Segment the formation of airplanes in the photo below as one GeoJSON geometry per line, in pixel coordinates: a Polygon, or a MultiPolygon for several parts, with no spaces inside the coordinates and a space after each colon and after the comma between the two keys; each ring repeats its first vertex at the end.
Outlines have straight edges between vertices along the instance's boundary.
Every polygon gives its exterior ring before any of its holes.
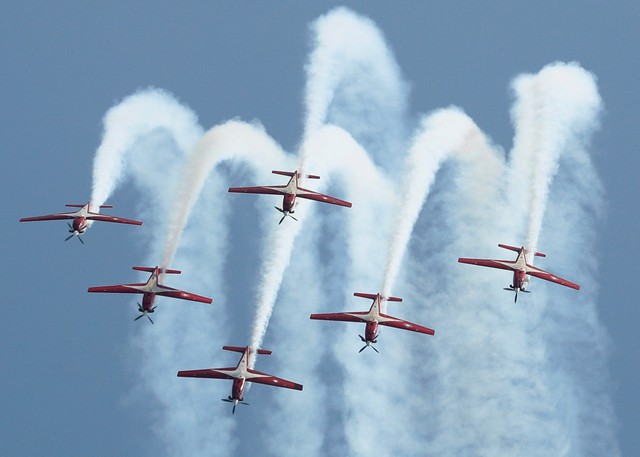
{"type": "MultiPolygon", "coordinates": [[[[225,379],[233,380],[231,394],[223,401],[233,403],[232,415],[238,404],[249,404],[244,401],[245,384],[249,382],[302,391],[303,385],[249,368],[253,357],[259,355],[270,355],[272,351],[246,346],[223,346],[224,350],[242,353],[239,363],[234,367],[178,371],[177,377],[225,379]]],[[[435,330],[384,313],[384,305],[389,302],[401,302],[402,298],[356,292],[354,296],[373,300],[368,311],[363,311],[311,314],[309,319],[361,323],[365,324],[364,336],[358,335],[364,344],[359,353],[370,346],[377,354],[379,350],[373,345],[377,343],[379,335],[379,326],[386,326],[428,335],[435,335],[435,330]]],[[[134,266],[133,270],[151,273],[146,283],[121,284],[105,286],[88,287],[89,293],[141,294],[142,299],[138,306],[139,315],[133,321],[137,321],[145,316],[154,324],[150,316],[156,309],[155,301],[157,296],[173,298],[209,304],[213,302],[211,298],[163,285],[164,275],[181,274],[181,271],[158,266],[152,267],[134,266]]],[[[519,292],[529,293],[528,286],[531,276],[579,290],[579,285],[536,267],[532,263],[534,257],[545,257],[544,253],[529,251],[524,245],[520,248],[499,243],[501,248],[517,252],[516,260],[502,260],[467,258],[459,258],[457,262],[512,271],[513,275],[512,284],[504,289],[515,292],[515,303],[519,292]]],[[[293,216],[298,197],[350,208],[350,202],[304,188],[299,186],[300,178],[319,179],[318,175],[302,175],[298,170],[291,172],[273,170],[272,173],[290,177],[287,185],[228,188],[228,192],[276,195],[283,196],[282,208],[275,207],[282,215],[279,225],[288,217],[298,220],[293,216]]],[[[68,225],[70,234],[65,241],[75,236],[84,245],[81,237],[94,221],[108,222],[142,226],[140,221],[101,214],[100,209],[114,208],[112,205],[100,205],[96,212],[90,202],[84,205],[66,204],[67,207],[80,208],[76,211],[24,218],[20,222],[59,220],[73,220],[68,225]]]]}

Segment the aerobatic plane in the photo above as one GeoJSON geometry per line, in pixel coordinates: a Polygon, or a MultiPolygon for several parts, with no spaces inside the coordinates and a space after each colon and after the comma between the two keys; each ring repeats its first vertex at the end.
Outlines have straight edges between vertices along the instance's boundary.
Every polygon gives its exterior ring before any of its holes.
{"type": "MultiPolygon", "coordinates": [[[[273,170],[272,173],[291,177],[288,184],[283,186],[234,187],[228,188],[228,192],[260,194],[283,195],[283,201],[282,208],[276,207],[274,208],[283,214],[283,216],[278,223],[281,224],[287,216],[297,221],[293,215],[297,197],[323,202],[346,207],[351,207],[352,203],[300,187],[298,186],[301,175],[299,171],[290,172],[273,170]]],[[[316,175],[306,175],[305,177],[309,179],[321,179],[316,175]]]]}
{"type": "MultiPolygon", "coordinates": [[[[180,377],[228,379],[233,380],[231,395],[221,401],[233,403],[232,415],[234,414],[237,404],[249,405],[244,400],[244,390],[247,382],[259,383],[277,387],[287,388],[301,391],[303,387],[302,385],[264,373],[249,368],[250,361],[249,358],[254,354],[254,350],[249,347],[222,346],[224,350],[243,353],[237,367],[220,368],[180,371],[176,375],[180,377]]],[[[270,355],[273,351],[258,349],[256,354],[266,355],[270,355]]]]}
{"type": "Polygon", "coordinates": [[[365,336],[358,335],[365,344],[358,352],[362,352],[366,347],[371,347],[375,352],[379,352],[372,344],[377,343],[378,333],[378,326],[383,325],[430,335],[435,335],[435,330],[397,318],[381,312],[381,301],[386,301],[401,302],[403,299],[396,297],[385,297],[380,294],[376,294],[354,293],[354,296],[365,298],[372,299],[373,303],[368,312],[350,312],[319,314],[311,314],[310,319],[337,321],[354,322],[363,322],[366,324],[365,331],[365,336]]]}
{"type": "Polygon", "coordinates": [[[526,255],[529,254],[540,257],[547,257],[544,253],[528,251],[524,246],[520,248],[503,244],[498,244],[499,247],[519,253],[515,261],[505,260],[478,259],[470,258],[459,258],[457,262],[475,265],[513,271],[513,278],[512,285],[503,289],[515,292],[515,297],[514,302],[517,302],[519,292],[530,293],[527,289],[530,277],[532,276],[578,290],[581,289],[579,285],[557,276],[527,263],[526,255]]]}
{"type": "Polygon", "coordinates": [[[149,314],[154,313],[156,307],[154,304],[156,296],[161,296],[193,301],[210,304],[213,300],[210,298],[183,291],[160,284],[160,275],[165,274],[181,274],[180,270],[162,269],[157,266],[155,268],[134,266],[132,270],[142,271],[152,273],[146,283],[130,284],[106,286],[90,287],[87,292],[110,293],[142,294],[142,304],[138,303],[138,310],[141,314],[133,320],[136,321],[146,315],[152,324],[154,323],[149,314]]]}
{"type": "MultiPolygon", "coordinates": [[[[78,204],[66,204],[67,207],[80,208],[78,211],[67,212],[41,216],[22,218],[20,222],[42,221],[72,219],[72,223],[68,223],[70,236],[65,239],[66,242],[72,237],[77,236],[79,241],[83,244],[85,243],[80,236],[95,221],[109,222],[136,225],[142,225],[142,222],[98,213],[91,211],[91,202],[84,205],[78,204]]],[[[98,209],[113,208],[113,205],[101,205],[98,209]]]]}

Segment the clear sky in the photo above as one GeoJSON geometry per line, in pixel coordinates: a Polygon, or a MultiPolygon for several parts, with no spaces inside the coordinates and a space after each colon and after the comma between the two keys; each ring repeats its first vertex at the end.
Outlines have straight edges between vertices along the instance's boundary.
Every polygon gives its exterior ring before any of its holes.
{"type": "MultiPolygon", "coordinates": [[[[605,208],[596,226],[595,249],[571,251],[574,255],[598,260],[596,312],[606,332],[608,378],[606,390],[614,405],[618,446],[625,457],[639,454],[640,407],[638,358],[640,313],[635,295],[634,260],[638,255],[637,174],[640,113],[635,86],[639,80],[640,4],[629,0],[612,5],[596,1],[540,2],[528,5],[505,2],[191,2],[179,7],[173,2],[11,2],[5,2],[0,17],[1,99],[4,166],[2,170],[4,264],[0,358],[4,372],[0,385],[0,406],[5,422],[0,432],[0,454],[16,456],[49,455],[176,455],[181,452],[169,443],[163,406],[142,367],[153,351],[140,348],[142,340],[164,345],[161,326],[134,320],[134,300],[87,295],[86,287],[134,281],[137,277],[129,267],[151,261],[150,249],[157,244],[151,221],[142,227],[96,225],[87,233],[85,247],[73,240],[64,243],[65,223],[18,224],[18,218],[63,210],[65,203],[86,203],[91,193],[93,160],[103,135],[102,119],[109,108],[137,90],[152,86],[166,90],[194,112],[204,130],[236,117],[248,121],[257,119],[286,151],[297,151],[304,127],[305,66],[312,47],[309,24],[335,6],[343,4],[373,21],[382,33],[410,90],[407,99],[411,132],[419,115],[450,105],[460,106],[494,142],[508,152],[513,142],[511,80],[521,73],[535,73],[554,61],[576,62],[595,75],[605,109],[590,148],[605,191],[605,208]]],[[[228,394],[230,383],[214,381],[202,385],[204,417],[227,434],[218,440],[234,442],[235,455],[250,455],[258,450],[251,443],[255,432],[268,444],[269,409],[308,395],[350,396],[340,388],[341,377],[349,374],[334,361],[341,354],[330,341],[318,356],[328,367],[326,372],[300,373],[294,355],[275,352],[288,346],[285,324],[264,343],[275,355],[258,360],[257,368],[305,384],[303,393],[256,387],[249,392],[251,406],[230,419],[228,408],[217,399],[228,394]],[[328,372],[337,376],[324,383],[328,372]]],[[[254,307],[249,304],[257,281],[262,217],[275,214],[255,211],[255,200],[222,196],[239,207],[220,210],[232,227],[225,253],[235,260],[211,268],[226,270],[212,281],[185,282],[193,292],[215,297],[210,314],[225,306],[225,339],[213,335],[210,357],[169,368],[174,371],[236,364],[235,355],[218,350],[223,344],[246,345],[254,307]]],[[[348,441],[344,436],[349,416],[335,411],[340,401],[331,401],[320,415],[324,424],[321,448],[326,455],[340,455],[348,441]],[[337,436],[335,448],[328,444],[330,432],[337,436]]],[[[144,187],[124,181],[109,200],[113,214],[136,219],[150,212],[144,187]]],[[[306,313],[364,308],[367,303],[351,298],[345,303],[299,303],[306,313]]],[[[420,408],[431,408],[429,383],[418,383],[401,395],[418,396],[420,408]]],[[[355,324],[338,337],[350,359],[357,348],[355,324]]],[[[200,305],[163,302],[160,310],[168,316],[177,309],[189,316],[200,305]]],[[[183,163],[159,152],[157,164],[172,177],[183,163]]],[[[362,354],[372,363],[382,365],[393,346],[389,330],[387,352],[362,354]]],[[[543,266],[565,266],[571,262],[540,246],[549,255],[543,266]]],[[[234,186],[253,179],[244,170],[229,167],[234,186]]],[[[304,226],[328,232],[327,226],[337,218],[323,209],[327,222],[304,226]]],[[[496,245],[482,247],[477,253],[498,255],[496,245]]],[[[518,312],[527,313],[527,296],[518,301],[518,312]]],[[[396,312],[409,317],[411,303],[396,312]]],[[[341,246],[332,246],[326,257],[338,254],[341,246]]],[[[438,432],[425,431],[427,441],[438,432]]],[[[257,200],[270,208],[274,201],[257,200]]],[[[330,296],[345,302],[340,292],[330,296]]],[[[504,307],[514,306],[505,295],[504,307]]],[[[185,317],[184,334],[191,332],[185,317]]],[[[507,282],[506,273],[494,277],[507,282]]],[[[414,341],[410,334],[398,341],[414,341]]]]}

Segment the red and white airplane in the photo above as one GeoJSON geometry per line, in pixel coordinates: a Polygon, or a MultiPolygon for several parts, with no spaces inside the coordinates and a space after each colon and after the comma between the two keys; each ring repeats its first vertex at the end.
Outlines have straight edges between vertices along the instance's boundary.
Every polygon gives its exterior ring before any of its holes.
{"type": "Polygon", "coordinates": [[[435,335],[435,330],[425,327],[385,314],[381,313],[381,301],[387,301],[401,302],[403,299],[396,297],[385,297],[380,294],[376,294],[354,293],[354,296],[365,298],[373,299],[373,303],[368,312],[352,312],[317,314],[311,314],[310,319],[337,321],[354,322],[362,322],[366,323],[365,332],[365,336],[358,335],[365,344],[359,352],[370,346],[374,351],[379,352],[372,344],[377,343],[378,333],[378,326],[383,325],[430,335],[435,335]]]}
{"type": "MultiPolygon", "coordinates": [[[[228,192],[260,194],[283,195],[283,203],[282,208],[274,207],[284,215],[279,223],[280,225],[287,216],[297,220],[293,215],[297,197],[323,202],[346,207],[351,207],[352,203],[307,189],[298,186],[301,176],[299,171],[290,172],[273,170],[272,173],[291,177],[288,184],[284,186],[269,186],[247,187],[233,187],[228,189],[228,192]]],[[[316,175],[306,175],[305,177],[309,179],[321,179],[316,175]]]]}
{"type": "MultiPolygon", "coordinates": [[[[68,223],[70,236],[65,239],[65,242],[74,236],[77,236],[79,241],[84,244],[83,240],[79,236],[95,221],[109,222],[136,225],[142,225],[142,222],[118,217],[105,215],[90,211],[91,202],[84,205],[76,204],[66,204],[67,207],[80,208],[78,211],[59,213],[48,215],[23,218],[19,222],[43,221],[54,220],[73,219],[72,223],[68,223]]],[[[101,205],[98,209],[113,208],[113,205],[101,205]]]]}
{"type": "Polygon", "coordinates": [[[180,270],[162,269],[157,266],[155,268],[135,266],[133,270],[149,272],[152,274],[146,283],[129,284],[108,286],[89,287],[88,292],[110,293],[143,294],[142,304],[138,303],[138,310],[141,314],[133,320],[137,321],[145,315],[154,324],[149,315],[155,311],[156,307],[154,304],[156,296],[161,296],[193,301],[210,304],[214,301],[210,298],[202,296],[176,289],[160,284],[160,274],[181,274],[180,270]]]}
{"type": "MultiPolygon", "coordinates": [[[[513,271],[513,284],[503,290],[515,291],[515,297],[514,302],[517,302],[518,292],[531,293],[527,289],[530,277],[532,276],[578,290],[581,289],[579,285],[557,276],[527,263],[526,255],[532,253],[524,247],[516,247],[502,244],[498,244],[498,246],[518,253],[516,261],[466,258],[459,258],[458,262],[463,263],[513,271]]],[[[533,256],[546,257],[545,253],[533,252],[533,256]]]]}
{"type": "MultiPolygon", "coordinates": [[[[181,377],[228,379],[233,379],[232,390],[232,394],[222,401],[233,403],[232,415],[234,412],[238,403],[248,405],[243,398],[246,382],[250,382],[303,391],[303,386],[299,384],[261,372],[249,368],[249,359],[254,352],[250,347],[223,346],[223,350],[238,352],[242,353],[242,357],[236,367],[203,369],[197,370],[179,371],[176,376],[181,377]]],[[[256,354],[266,355],[270,355],[273,351],[258,349],[256,354]]]]}

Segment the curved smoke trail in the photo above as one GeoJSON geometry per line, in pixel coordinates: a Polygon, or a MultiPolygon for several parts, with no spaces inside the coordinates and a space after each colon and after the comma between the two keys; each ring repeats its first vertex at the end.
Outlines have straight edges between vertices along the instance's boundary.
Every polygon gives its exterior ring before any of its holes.
{"type": "Polygon", "coordinates": [[[103,137],[94,159],[92,202],[92,208],[98,208],[107,200],[122,178],[125,155],[139,139],[158,129],[168,130],[181,151],[188,151],[194,143],[202,134],[202,130],[197,121],[197,117],[192,111],[180,104],[168,92],[158,89],[146,89],[129,96],[109,110],[105,115],[103,137]]]}
{"type": "Polygon", "coordinates": [[[527,215],[527,228],[526,245],[530,250],[535,251],[538,243],[551,183],[556,174],[560,157],[570,143],[593,130],[601,104],[595,83],[591,75],[575,63],[558,63],[547,66],[535,75],[522,75],[514,81],[513,88],[518,101],[513,109],[513,116],[516,126],[512,164],[513,174],[510,184],[510,189],[523,189],[514,193],[522,202],[514,203],[513,207],[520,207],[527,215]]]}

